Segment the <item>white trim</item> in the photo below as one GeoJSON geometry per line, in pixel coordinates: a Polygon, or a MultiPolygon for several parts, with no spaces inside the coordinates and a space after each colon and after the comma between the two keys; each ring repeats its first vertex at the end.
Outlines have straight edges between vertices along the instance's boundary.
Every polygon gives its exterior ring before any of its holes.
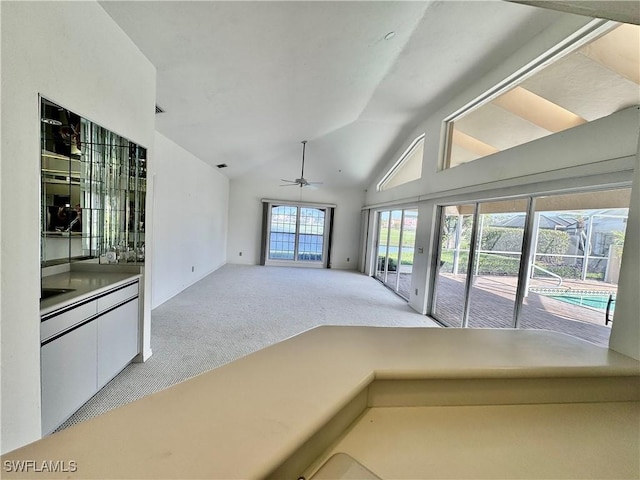
{"type": "Polygon", "coordinates": [[[378,183],[376,187],[377,191],[383,191],[385,184],[389,182],[396,174],[408,159],[414,151],[418,146],[421,141],[424,142],[425,134],[424,132],[416,138],[412,142],[399,158],[378,183]]]}
{"type": "Polygon", "coordinates": [[[382,210],[409,204],[417,204],[434,200],[474,197],[484,199],[495,198],[492,192],[501,191],[506,196],[514,197],[529,194],[542,194],[563,189],[569,192],[585,187],[598,186],[624,187],[630,184],[636,160],[635,156],[630,155],[622,157],[603,160],[589,164],[592,168],[597,166],[598,172],[594,172],[588,175],[584,175],[584,165],[566,167],[550,171],[533,173],[517,177],[498,180],[446,190],[377,203],[364,205],[362,209],[382,210]],[[563,172],[567,174],[560,179],[548,179],[549,175],[563,172]]]}
{"type": "Polygon", "coordinates": [[[268,259],[268,257],[265,261],[265,266],[278,266],[293,267],[316,268],[325,268],[324,262],[310,261],[302,261],[282,260],[268,259]]]}
{"type": "Polygon", "coordinates": [[[464,105],[446,117],[442,122],[440,140],[441,144],[438,166],[438,172],[452,167],[447,166],[451,144],[450,140],[453,122],[474,110],[481,107],[545,68],[549,65],[574,52],[579,48],[608,32],[621,23],[602,19],[595,19],[509,76],[485,92],[464,105]]]}
{"type": "Polygon", "coordinates": [[[330,268],[329,259],[328,260],[331,220],[330,209],[336,205],[315,203],[283,201],[262,199],[262,202],[268,204],[267,219],[267,231],[264,248],[265,250],[264,262],[265,266],[285,266],[296,267],[319,268],[330,268]],[[285,206],[296,207],[297,210],[296,215],[294,258],[293,260],[285,259],[274,259],[270,258],[270,246],[272,211],[274,206],[285,206]],[[324,211],[324,225],[322,237],[322,261],[300,260],[296,259],[298,253],[299,243],[300,212],[301,208],[316,208],[324,211]]]}
{"type": "Polygon", "coordinates": [[[338,206],[335,204],[323,203],[307,202],[303,202],[288,200],[282,200],[262,198],[260,202],[270,204],[298,206],[305,207],[335,208],[338,206]]]}

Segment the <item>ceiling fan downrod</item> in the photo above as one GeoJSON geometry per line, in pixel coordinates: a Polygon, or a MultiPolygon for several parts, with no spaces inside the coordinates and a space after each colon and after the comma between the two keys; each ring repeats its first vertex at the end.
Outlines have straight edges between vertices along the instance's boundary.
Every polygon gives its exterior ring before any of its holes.
{"type": "Polygon", "coordinates": [[[305,154],[307,140],[303,140],[301,143],[303,144],[302,160],[301,179],[305,178],[304,177],[304,172],[305,154]]]}

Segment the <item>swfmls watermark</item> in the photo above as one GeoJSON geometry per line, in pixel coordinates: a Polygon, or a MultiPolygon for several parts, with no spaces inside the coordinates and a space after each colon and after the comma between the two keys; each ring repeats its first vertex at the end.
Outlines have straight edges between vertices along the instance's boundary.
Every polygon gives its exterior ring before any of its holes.
{"type": "Polygon", "coordinates": [[[77,461],[71,460],[4,460],[3,465],[3,470],[8,473],[24,473],[28,472],[45,473],[72,473],[78,470],[77,461]]]}

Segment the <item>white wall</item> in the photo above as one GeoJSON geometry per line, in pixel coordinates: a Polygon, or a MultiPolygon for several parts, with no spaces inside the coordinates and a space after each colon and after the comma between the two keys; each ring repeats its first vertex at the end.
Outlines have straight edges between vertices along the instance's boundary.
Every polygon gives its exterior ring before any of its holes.
{"type": "MultiPolygon", "coordinates": [[[[439,171],[442,125],[444,119],[572,33],[588,20],[575,17],[553,26],[469,89],[455,97],[436,113],[424,119],[406,140],[404,145],[382,165],[370,184],[365,203],[372,206],[400,204],[410,200],[419,204],[419,224],[416,240],[416,245],[424,247],[424,254],[416,256],[412,289],[419,288],[419,295],[413,293],[409,303],[418,311],[425,312],[427,296],[426,287],[434,252],[434,238],[436,234],[433,214],[438,203],[476,200],[503,196],[573,189],[584,187],[629,185],[635,169],[636,182],[634,186],[632,201],[638,202],[638,137],[640,129],[639,107],[632,107],[599,120],[444,171],[439,171]],[[382,192],[376,192],[375,185],[412,140],[423,131],[425,136],[422,176],[420,180],[382,192]]],[[[638,358],[638,340],[640,336],[638,294],[640,290],[638,250],[638,206],[632,204],[623,263],[626,277],[619,285],[617,305],[622,301],[623,307],[617,310],[609,347],[638,358]],[[630,232],[634,224],[637,231],[630,232]]]]}
{"type": "Polygon", "coordinates": [[[344,269],[357,269],[359,252],[361,213],[365,192],[357,189],[331,189],[321,186],[316,189],[293,187],[279,187],[280,181],[251,174],[231,181],[229,206],[229,244],[227,262],[232,263],[256,265],[260,263],[260,256],[262,220],[262,198],[282,200],[336,204],[333,229],[333,240],[331,258],[331,268],[344,269]]]}
{"type": "Polygon", "coordinates": [[[392,202],[405,198],[439,194],[444,195],[463,189],[479,191],[501,186],[529,184],[535,182],[610,172],[614,169],[632,171],[637,144],[639,117],[637,107],[632,107],[601,119],[516,147],[446,170],[438,171],[441,124],[448,109],[422,123],[421,130],[426,131],[429,144],[425,144],[422,179],[402,186],[380,192],[375,192],[375,185],[370,186],[366,204],[392,202]],[[623,163],[614,160],[628,158],[623,163]]]}
{"type": "Polygon", "coordinates": [[[640,140],[639,138],[636,160],[634,179],[630,209],[625,238],[625,243],[619,280],[615,319],[610,338],[610,348],[632,357],[640,360],[640,140]]]}
{"type": "Polygon", "coordinates": [[[1,326],[2,400],[1,451],[5,452],[40,438],[40,343],[39,300],[40,278],[39,251],[39,206],[40,144],[39,93],[75,112],[149,149],[151,164],[153,160],[155,86],[155,69],[96,2],[0,2],[1,15],[2,107],[1,223],[4,234],[1,240],[1,326]]]}
{"type": "Polygon", "coordinates": [[[154,187],[153,202],[154,221],[152,267],[152,308],[154,308],[226,263],[227,247],[227,224],[229,189],[229,180],[215,168],[205,163],[156,131],[155,140],[155,159],[149,170],[154,187]]]}

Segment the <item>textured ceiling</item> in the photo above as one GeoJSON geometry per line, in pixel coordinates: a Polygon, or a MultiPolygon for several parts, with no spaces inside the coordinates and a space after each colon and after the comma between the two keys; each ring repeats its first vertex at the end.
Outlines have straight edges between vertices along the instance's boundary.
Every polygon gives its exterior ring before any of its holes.
{"type": "Polygon", "coordinates": [[[106,1],[100,3],[157,68],[157,104],[167,111],[156,116],[158,131],[212,166],[223,162],[230,166],[221,172],[232,178],[259,173],[267,181],[299,176],[300,140],[308,139],[306,178],[333,186],[366,185],[376,167],[398,148],[417,120],[488,71],[559,18],[567,14],[495,0],[491,1],[376,2],[290,2],[144,1],[106,1]],[[383,39],[391,30],[397,34],[391,40],[383,39]]]}

